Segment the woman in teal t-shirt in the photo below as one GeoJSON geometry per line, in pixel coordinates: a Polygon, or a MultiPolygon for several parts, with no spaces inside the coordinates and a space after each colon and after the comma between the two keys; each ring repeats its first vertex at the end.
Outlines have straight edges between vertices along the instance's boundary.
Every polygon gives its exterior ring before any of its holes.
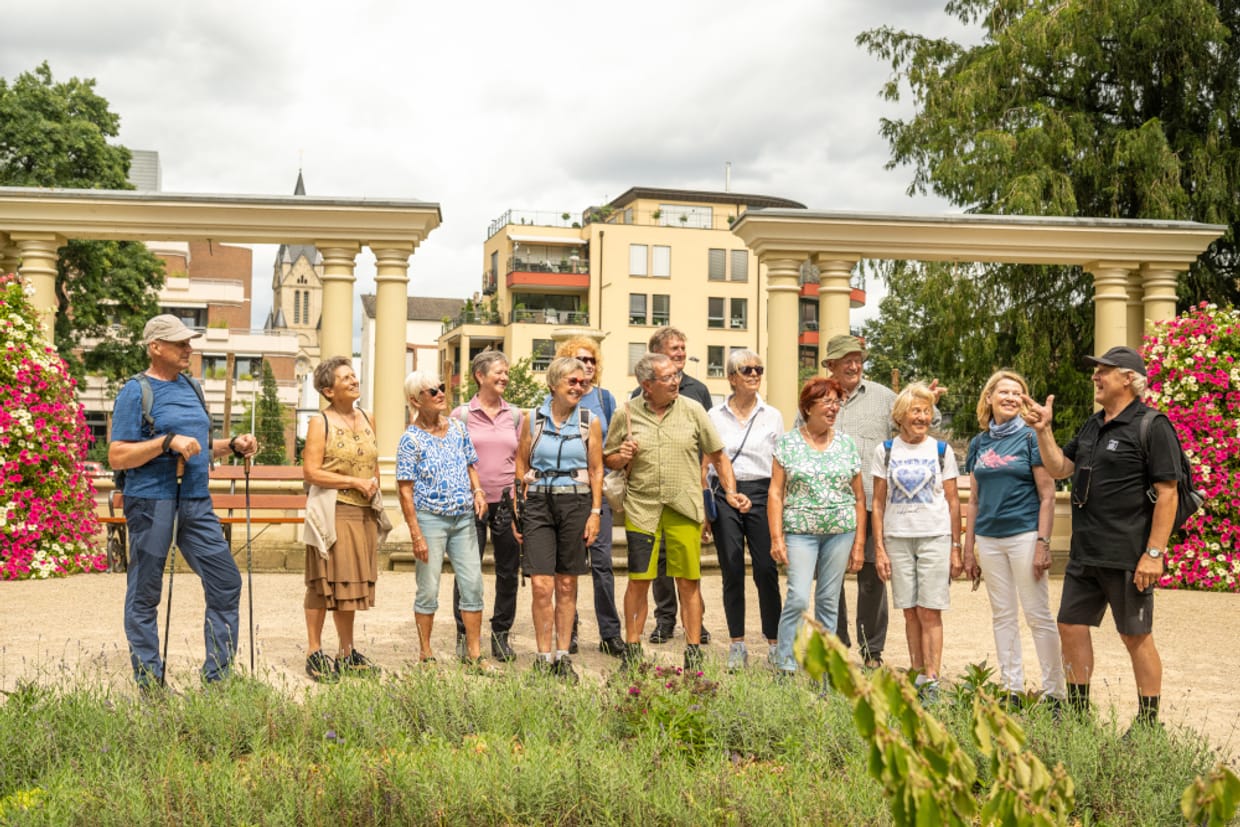
{"type": "Polygon", "coordinates": [[[817,579],[814,595],[815,619],[827,629],[835,630],[841,585],[846,571],[858,571],[864,559],[865,501],[860,472],[861,458],[851,438],[835,430],[835,421],[845,395],[837,380],[815,377],[802,388],[798,406],[804,425],[781,436],[775,451],[767,507],[772,559],[787,567],[787,594],[779,621],[776,663],[785,673],[797,670],[792,648],[802,613],[808,608],[811,587],[817,579]]]}
{"type": "Polygon", "coordinates": [[[1054,482],[1042,465],[1036,437],[1022,419],[1022,396],[1029,393],[1024,377],[1002,369],[991,376],[984,387],[976,410],[982,432],[970,442],[965,468],[970,477],[972,495],[966,513],[964,560],[966,571],[975,578],[983,573],[992,610],[995,643],[1002,681],[1009,694],[1008,702],[1019,706],[1024,697],[1024,674],[1018,614],[1022,605],[1042,670],[1042,694],[1057,703],[1065,697],[1065,681],[1058,628],[1049,606],[1050,538],[1054,515],[1054,482]]]}

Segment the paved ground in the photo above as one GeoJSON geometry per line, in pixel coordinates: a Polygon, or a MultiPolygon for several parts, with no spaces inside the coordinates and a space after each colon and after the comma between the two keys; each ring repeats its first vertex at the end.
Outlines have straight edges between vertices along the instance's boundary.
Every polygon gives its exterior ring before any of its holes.
{"type": "MultiPolygon", "coordinates": [[[[21,679],[58,683],[87,680],[127,688],[130,669],[121,621],[125,579],[123,574],[96,574],[39,582],[0,583],[0,689],[10,689],[21,679]]],[[[1158,594],[1155,629],[1165,668],[1163,718],[1170,724],[1192,727],[1232,757],[1240,754],[1240,696],[1235,679],[1240,672],[1240,598],[1230,595],[1167,591],[1158,594]]],[[[297,693],[313,685],[304,675],[305,643],[301,574],[257,572],[253,578],[258,674],[274,684],[297,693]]],[[[382,572],[376,609],[357,615],[358,648],[387,670],[406,669],[418,654],[412,610],[415,577],[409,572],[382,572]]],[[[967,584],[954,584],[952,609],[945,618],[944,674],[959,674],[969,662],[995,661],[989,608],[984,589],[971,593],[967,584]]],[[[202,590],[193,573],[176,574],[169,676],[174,685],[193,685],[202,654],[202,590]]],[[[1094,695],[1101,704],[1112,704],[1122,725],[1135,714],[1136,695],[1127,657],[1109,619],[1095,636],[1097,671],[1094,695]]],[[[721,664],[728,651],[718,571],[708,572],[703,582],[709,628],[716,636],[709,654],[721,664]]],[[[575,660],[589,678],[601,679],[617,662],[597,651],[598,638],[591,609],[586,609],[581,628],[582,654],[575,660]]],[[[529,669],[533,644],[528,587],[519,593],[517,624],[512,635],[520,660],[506,669],[529,669]]],[[[454,635],[450,614],[451,577],[444,578],[434,640],[441,662],[451,661],[454,635]]],[[[756,597],[750,584],[748,638],[752,668],[764,668],[765,646],[756,628],[756,597]]],[[[889,664],[907,666],[902,617],[893,615],[886,655],[889,664]]],[[[646,646],[647,652],[670,663],[679,663],[684,646],[680,629],[674,642],[646,646]]],[[[1039,673],[1028,633],[1024,635],[1027,679],[1039,673]]],[[[592,607],[590,577],[581,579],[580,605],[592,607]]],[[[244,631],[239,661],[248,667],[249,645],[244,631]]],[[[329,652],[336,642],[329,619],[324,641],[329,652]]],[[[1052,602],[1057,605],[1061,583],[1052,580],[1052,602]]],[[[247,626],[247,595],[242,593],[242,625],[247,626]]],[[[487,576],[487,605],[491,603],[493,581],[487,576]]],[[[854,604],[854,583],[848,581],[850,606],[854,604]]],[[[620,575],[617,586],[621,593],[626,579],[620,575]]]]}

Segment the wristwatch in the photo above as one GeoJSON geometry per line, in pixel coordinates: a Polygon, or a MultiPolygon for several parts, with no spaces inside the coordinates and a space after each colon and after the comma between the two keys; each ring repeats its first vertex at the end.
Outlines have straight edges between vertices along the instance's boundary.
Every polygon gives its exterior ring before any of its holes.
{"type": "Polygon", "coordinates": [[[1153,547],[1148,547],[1145,554],[1154,559],[1160,559],[1164,553],[1164,549],[1153,547]]]}
{"type": "Polygon", "coordinates": [[[1039,542],[1049,546],[1051,545],[1051,541],[1050,537],[1040,536],[1035,539],[1039,542]]]}

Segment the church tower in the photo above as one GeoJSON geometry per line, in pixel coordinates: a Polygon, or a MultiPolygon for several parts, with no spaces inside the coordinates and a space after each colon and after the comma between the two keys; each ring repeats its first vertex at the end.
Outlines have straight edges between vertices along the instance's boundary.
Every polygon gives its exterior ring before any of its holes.
{"type": "MultiPolygon", "coordinates": [[[[322,255],[314,245],[293,245],[281,244],[277,253],[273,267],[272,287],[273,293],[272,307],[264,328],[269,331],[296,334],[298,341],[295,375],[299,381],[311,373],[320,361],[319,333],[322,309],[322,284],[323,268],[322,255]]],[[[294,194],[301,197],[306,194],[302,172],[299,168],[294,194]]]]}

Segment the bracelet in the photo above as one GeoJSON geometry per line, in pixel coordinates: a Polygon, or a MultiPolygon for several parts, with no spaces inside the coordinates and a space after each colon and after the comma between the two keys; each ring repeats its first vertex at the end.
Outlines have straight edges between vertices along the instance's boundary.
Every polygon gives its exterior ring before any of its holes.
{"type": "Polygon", "coordinates": [[[234,457],[241,459],[245,458],[245,454],[238,450],[235,444],[238,437],[232,437],[229,441],[228,446],[234,457]]]}
{"type": "Polygon", "coordinates": [[[601,507],[599,508],[592,508],[590,511],[591,514],[601,516],[601,507]]]}
{"type": "Polygon", "coordinates": [[[955,549],[958,549],[962,547],[960,542],[958,541],[954,541],[951,543],[951,547],[955,549]]]}
{"type": "Polygon", "coordinates": [[[1051,543],[1051,539],[1048,537],[1039,536],[1036,538],[1037,542],[1046,544],[1048,547],[1051,543]]]}
{"type": "Polygon", "coordinates": [[[162,452],[166,453],[169,452],[172,441],[177,435],[176,433],[170,432],[165,437],[162,444],[162,452]]]}
{"type": "Polygon", "coordinates": [[[479,494],[484,494],[485,496],[485,492],[484,489],[480,488],[475,488],[472,492],[475,496],[479,494]]]}

